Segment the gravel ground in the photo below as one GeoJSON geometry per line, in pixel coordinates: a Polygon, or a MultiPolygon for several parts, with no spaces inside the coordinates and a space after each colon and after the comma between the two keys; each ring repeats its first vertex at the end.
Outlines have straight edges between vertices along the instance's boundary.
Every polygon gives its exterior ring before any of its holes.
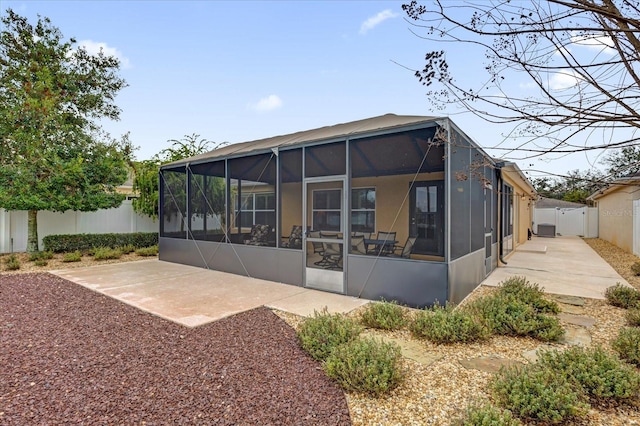
{"type": "Polygon", "coordinates": [[[350,419],[347,404],[341,389],[327,378],[317,364],[298,347],[293,329],[266,308],[260,308],[193,329],[166,321],[52,275],[44,273],[2,274],[0,280],[0,425],[45,424],[214,424],[349,425],[350,419]]]}
{"type": "MultiPolygon", "coordinates": [[[[300,352],[292,329],[298,327],[303,318],[275,310],[292,328],[287,327],[266,309],[258,309],[194,329],[187,329],[151,316],[47,274],[22,274],[19,279],[0,274],[0,365],[11,367],[0,372],[0,424],[49,423],[134,423],[263,424],[338,424],[371,425],[449,425],[462,415],[469,404],[490,400],[487,385],[493,374],[463,368],[459,361],[484,355],[527,362],[522,353],[542,346],[540,342],[526,338],[494,337],[484,343],[439,345],[418,341],[425,352],[440,358],[429,366],[407,359],[403,360],[408,380],[388,395],[378,399],[355,393],[343,395],[322,373],[319,365],[300,352]]],[[[624,310],[610,306],[599,300],[587,300],[580,313],[597,320],[589,330],[594,344],[607,348],[625,323],[624,310]]],[[[633,403],[592,408],[585,418],[566,425],[640,425],[640,400],[633,403]]],[[[629,268],[638,258],[602,240],[590,238],[587,243],[630,283],[640,290],[640,277],[633,277],[629,268]]],[[[416,342],[407,331],[375,333],[416,342]]],[[[487,295],[495,289],[480,286],[471,298],[487,295]]]]}
{"type": "Polygon", "coordinates": [[[149,259],[157,259],[158,255],[149,257],[140,256],[134,253],[125,254],[120,259],[96,260],[92,257],[87,255],[82,256],[81,261],[77,262],[62,262],[63,254],[56,253],[52,259],[47,260],[47,265],[43,266],[37,266],[33,261],[29,261],[29,254],[25,253],[14,253],[20,263],[20,269],[13,271],[6,270],[5,259],[10,255],[6,254],[0,254],[0,272],[7,274],[15,274],[29,272],[43,272],[60,269],[67,269],[94,266],[104,264],[119,263],[149,259]]]}

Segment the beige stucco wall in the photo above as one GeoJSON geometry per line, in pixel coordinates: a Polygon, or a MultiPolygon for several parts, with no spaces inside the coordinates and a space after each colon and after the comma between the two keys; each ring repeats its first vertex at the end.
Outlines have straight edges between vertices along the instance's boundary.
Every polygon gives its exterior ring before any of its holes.
{"type": "MultiPolygon", "coordinates": [[[[534,191],[518,173],[510,171],[503,170],[502,176],[505,183],[509,184],[513,189],[513,207],[514,215],[513,234],[515,246],[525,243],[528,238],[528,229],[532,228],[533,214],[533,207],[534,191]]],[[[499,212],[500,215],[502,209],[499,212]]]]}
{"type": "Polygon", "coordinates": [[[597,199],[599,220],[599,237],[629,252],[633,252],[633,242],[632,238],[633,230],[633,200],[640,199],[640,192],[637,187],[624,186],[612,191],[597,199]]]}
{"type": "MultiPolygon", "coordinates": [[[[413,179],[414,175],[396,175],[392,176],[357,178],[352,179],[351,188],[365,188],[372,187],[376,189],[376,231],[396,231],[396,239],[401,242],[405,242],[409,232],[409,199],[408,195],[409,185],[413,179]]],[[[307,203],[311,207],[312,190],[335,188],[336,183],[325,183],[311,184],[307,196],[307,203]]],[[[416,181],[444,180],[444,172],[436,173],[424,173],[417,176],[416,181]]],[[[290,229],[289,223],[285,219],[285,205],[284,201],[285,191],[283,187],[283,229],[290,229]]],[[[309,208],[307,222],[310,226],[312,222],[312,215],[311,208],[309,208]]],[[[348,208],[345,213],[349,212],[348,208]]]]}

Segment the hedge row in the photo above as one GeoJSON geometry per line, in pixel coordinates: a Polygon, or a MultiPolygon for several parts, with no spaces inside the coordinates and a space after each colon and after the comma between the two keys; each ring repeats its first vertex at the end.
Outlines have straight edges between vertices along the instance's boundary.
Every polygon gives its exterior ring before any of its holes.
{"type": "Polygon", "coordinates": [[[61,252],[73,252],[77,250],[85,251],[99,247],[106,247],[113,248],[131,245],[136,249],[146,247],[153,246],[158,244],[158,233],[152,232],[140,232],[136,233],[118,233],[96,234],[72,234],[48,235],[43,238],[44,250],[60,253],[61,252]]]}

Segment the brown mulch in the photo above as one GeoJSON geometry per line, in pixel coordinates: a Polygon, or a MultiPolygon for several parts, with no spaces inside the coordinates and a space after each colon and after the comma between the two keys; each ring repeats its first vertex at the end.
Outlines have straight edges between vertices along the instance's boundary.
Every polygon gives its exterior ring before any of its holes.
{"type": "Polygon", "coordinates": [[[318,364],[302,351],[297,343],[294,330],[268,309],[260,308],[192,329],[172,323],[47,273],[0,274],[0,425],[44,424],[284,424],[350,425],[349,412],[343,391],[324,375],[318,364]]]}

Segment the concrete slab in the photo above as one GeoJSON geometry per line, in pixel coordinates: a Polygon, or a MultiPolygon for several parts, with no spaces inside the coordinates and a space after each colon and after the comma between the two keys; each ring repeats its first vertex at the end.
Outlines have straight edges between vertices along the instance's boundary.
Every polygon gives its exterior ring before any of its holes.
{"type": "Polygon", "coordinates": [[[519,247],[505,259],[507,264],[496,269],[483,281],[483,285],[495,286],[511,276],[525,276],[530,282],[537,283],[548,293],[599,299],[604,299],[604,292],[607,288],[619,282],[625,285],[630,285],[607,263],[579,237],[567,237],[547,238],[542,239],[547,250],[543,256],[538,252],[527,250],[531,246],[535,248],[542,244],[538,237],[534,237],[519,247]]]}
{"type": "Polygon", "coordinates": [[[193,327],[264,305],[300,315],[310,315],[326,306],[330,312],[347,312],[369,302],[366,300],[318,291],[295,286],[167,262],[153,260],[132,262],[53,271],[51,273],[124,302],[147,312],[189,327],[193,327]]]}

